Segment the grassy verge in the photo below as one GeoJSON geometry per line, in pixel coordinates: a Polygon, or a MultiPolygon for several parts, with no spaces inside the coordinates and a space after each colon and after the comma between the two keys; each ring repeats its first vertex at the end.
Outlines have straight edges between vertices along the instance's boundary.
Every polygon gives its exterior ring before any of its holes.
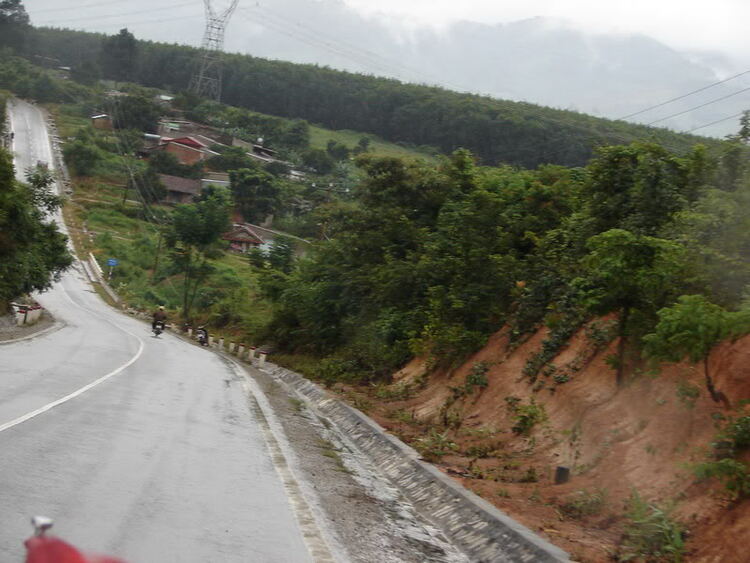
{"type": "MultiPolygon", "coordinates": [[[[91,176],[74,178],[74,192],[66,201],[63,212],[75,249],[82,257],[92,253],[106,272],[107,259],[116,258],[120,263],[112,272],[110,284],[127,306],[140,310],[151,310],[161,304],[166,305],[171,322],[182,323],[180,316],[184,278],[172,262],[169,250],[159,235],[172,210],[169,206],[152,205],[145,209],[125,187],[126,164],[122,157],[110,153],[91,176]]],[[[258,344],[258,335],[270,319],[271,307],[259,294],[257,273],[244,256],[227,253],[212,262],[213,270],[195,297],[193,323],[207,325],[211,334],[247,344],[258,344]]],[[[50,110],[64,139],[75,134],[81,128],[90,128],[88,120],[78,117],[68,106],[50,106],[50,110]]],[[[105,143],[109,134],[96,132],[97,139],[105,143]]],[[[109,303],[103,290],[100,294],[109,303]]]]}
{"type": "Polygon", "coordinates": [[[374,155],[410,159],[422,159],[435,162],[435,152],[428,147],[414,147],[404,146],[386,141],[372,135],[349,130],[332,130],[310,125],[310,147],[325,150],[329,140],[333,140],[350,148],[355,148],[362,137],[370,138],[369,153],[374,155]]]}

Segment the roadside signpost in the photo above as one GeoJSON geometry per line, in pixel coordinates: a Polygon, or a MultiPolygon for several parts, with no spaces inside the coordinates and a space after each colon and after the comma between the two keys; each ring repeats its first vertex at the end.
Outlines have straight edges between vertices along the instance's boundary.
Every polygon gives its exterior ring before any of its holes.
{"type": "Polygon", "coordinates": [[[107,260],[107,264],[109,267],[108,280],[112,278],[113,268],[119,265],[119,261],[114,258],[110,258],[107,260]]]}

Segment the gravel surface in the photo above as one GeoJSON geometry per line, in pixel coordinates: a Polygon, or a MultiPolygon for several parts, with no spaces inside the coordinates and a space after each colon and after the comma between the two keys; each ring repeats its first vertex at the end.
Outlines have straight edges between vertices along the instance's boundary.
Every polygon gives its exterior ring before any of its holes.
{"type": "Polygon", "coordinates": [[[0,316],[0,342],[15,340],[32,336],[49,328],[54,325],[55,321],[53,317],[45,310],[36,324],[32,325],[27,325],[17,326],[12,315],[8,315],[0,316]]]}

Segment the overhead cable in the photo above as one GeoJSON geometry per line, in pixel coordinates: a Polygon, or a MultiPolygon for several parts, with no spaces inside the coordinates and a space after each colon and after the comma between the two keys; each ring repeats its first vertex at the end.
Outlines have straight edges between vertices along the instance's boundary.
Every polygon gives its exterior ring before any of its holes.
{"type": "Polygon", "coordinates": [[[743,89],[719,98],[714,99],[710,101],[704,103],[670,115],[650,122],[645,125],[652,125],[693,111],[707,106],[717,102],[722,101],[740,94],[745,92],[750,91],[750,87],[748,87],[743,89]]]}
{"type": "MultiPolygon", "coordinates": [[[[114,14],[100,15],[95,15],[91,16],[65,19],[36,24],[39,25],[53,25],[59,23],[63,23],[83,21],[107,19],[137,15],[143,15],[145,11],[141,10],[140,11],[114,14]]],[[[183,3],[149,9],[149,13],[159,11],[171,10],[173,9],[196,5],[192,2],[183,2],[183,3]]]]}
{"type": "Polygon", "coordinates": [[[687,133],[691,132],[720,123],[733,119],[736,119],[742,116],[744,112],[739,113],[731,116],[716,120],[706,124],[698,126],[688,130],[687,133]]]}
{"type": "Polygon", "coordinates": [[[750,73],[750,69],[742,72],[722,80],[713,83],[698,89],[649,107],[633,113],[617,118],[619,120],[624,120],[663,106],[688,97],[694,94],[707,90],[716,86],[730,81],[750,73]]]}

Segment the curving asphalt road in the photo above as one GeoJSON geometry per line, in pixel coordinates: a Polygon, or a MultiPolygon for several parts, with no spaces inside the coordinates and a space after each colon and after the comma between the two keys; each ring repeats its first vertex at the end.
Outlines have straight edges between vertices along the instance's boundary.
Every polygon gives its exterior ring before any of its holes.
{"type": "MultiPolygon", "coordinates": [[[[62,329],[28,341],[0,346],[0,562],[22,561],[22,540],[29,535],[28,516],[39,513],[56,519],[55,533],[88,550],[118,555],[132,562],[303,562],[313,560],[310,543],[317,533],[298,513],[267,445],[263,428],[250,408],[242,377],[219,357],[168,334],[153,339],[146,325],[108,308],[92,291],[81,271],[72,268],[55,287],[38,298],[65,325],[62,329]]],[[[32,105],[15,101],[10,108],[15,139],[15,157],[19,172],[38,161],[52,162],[44,116],[32,105]]]]}

